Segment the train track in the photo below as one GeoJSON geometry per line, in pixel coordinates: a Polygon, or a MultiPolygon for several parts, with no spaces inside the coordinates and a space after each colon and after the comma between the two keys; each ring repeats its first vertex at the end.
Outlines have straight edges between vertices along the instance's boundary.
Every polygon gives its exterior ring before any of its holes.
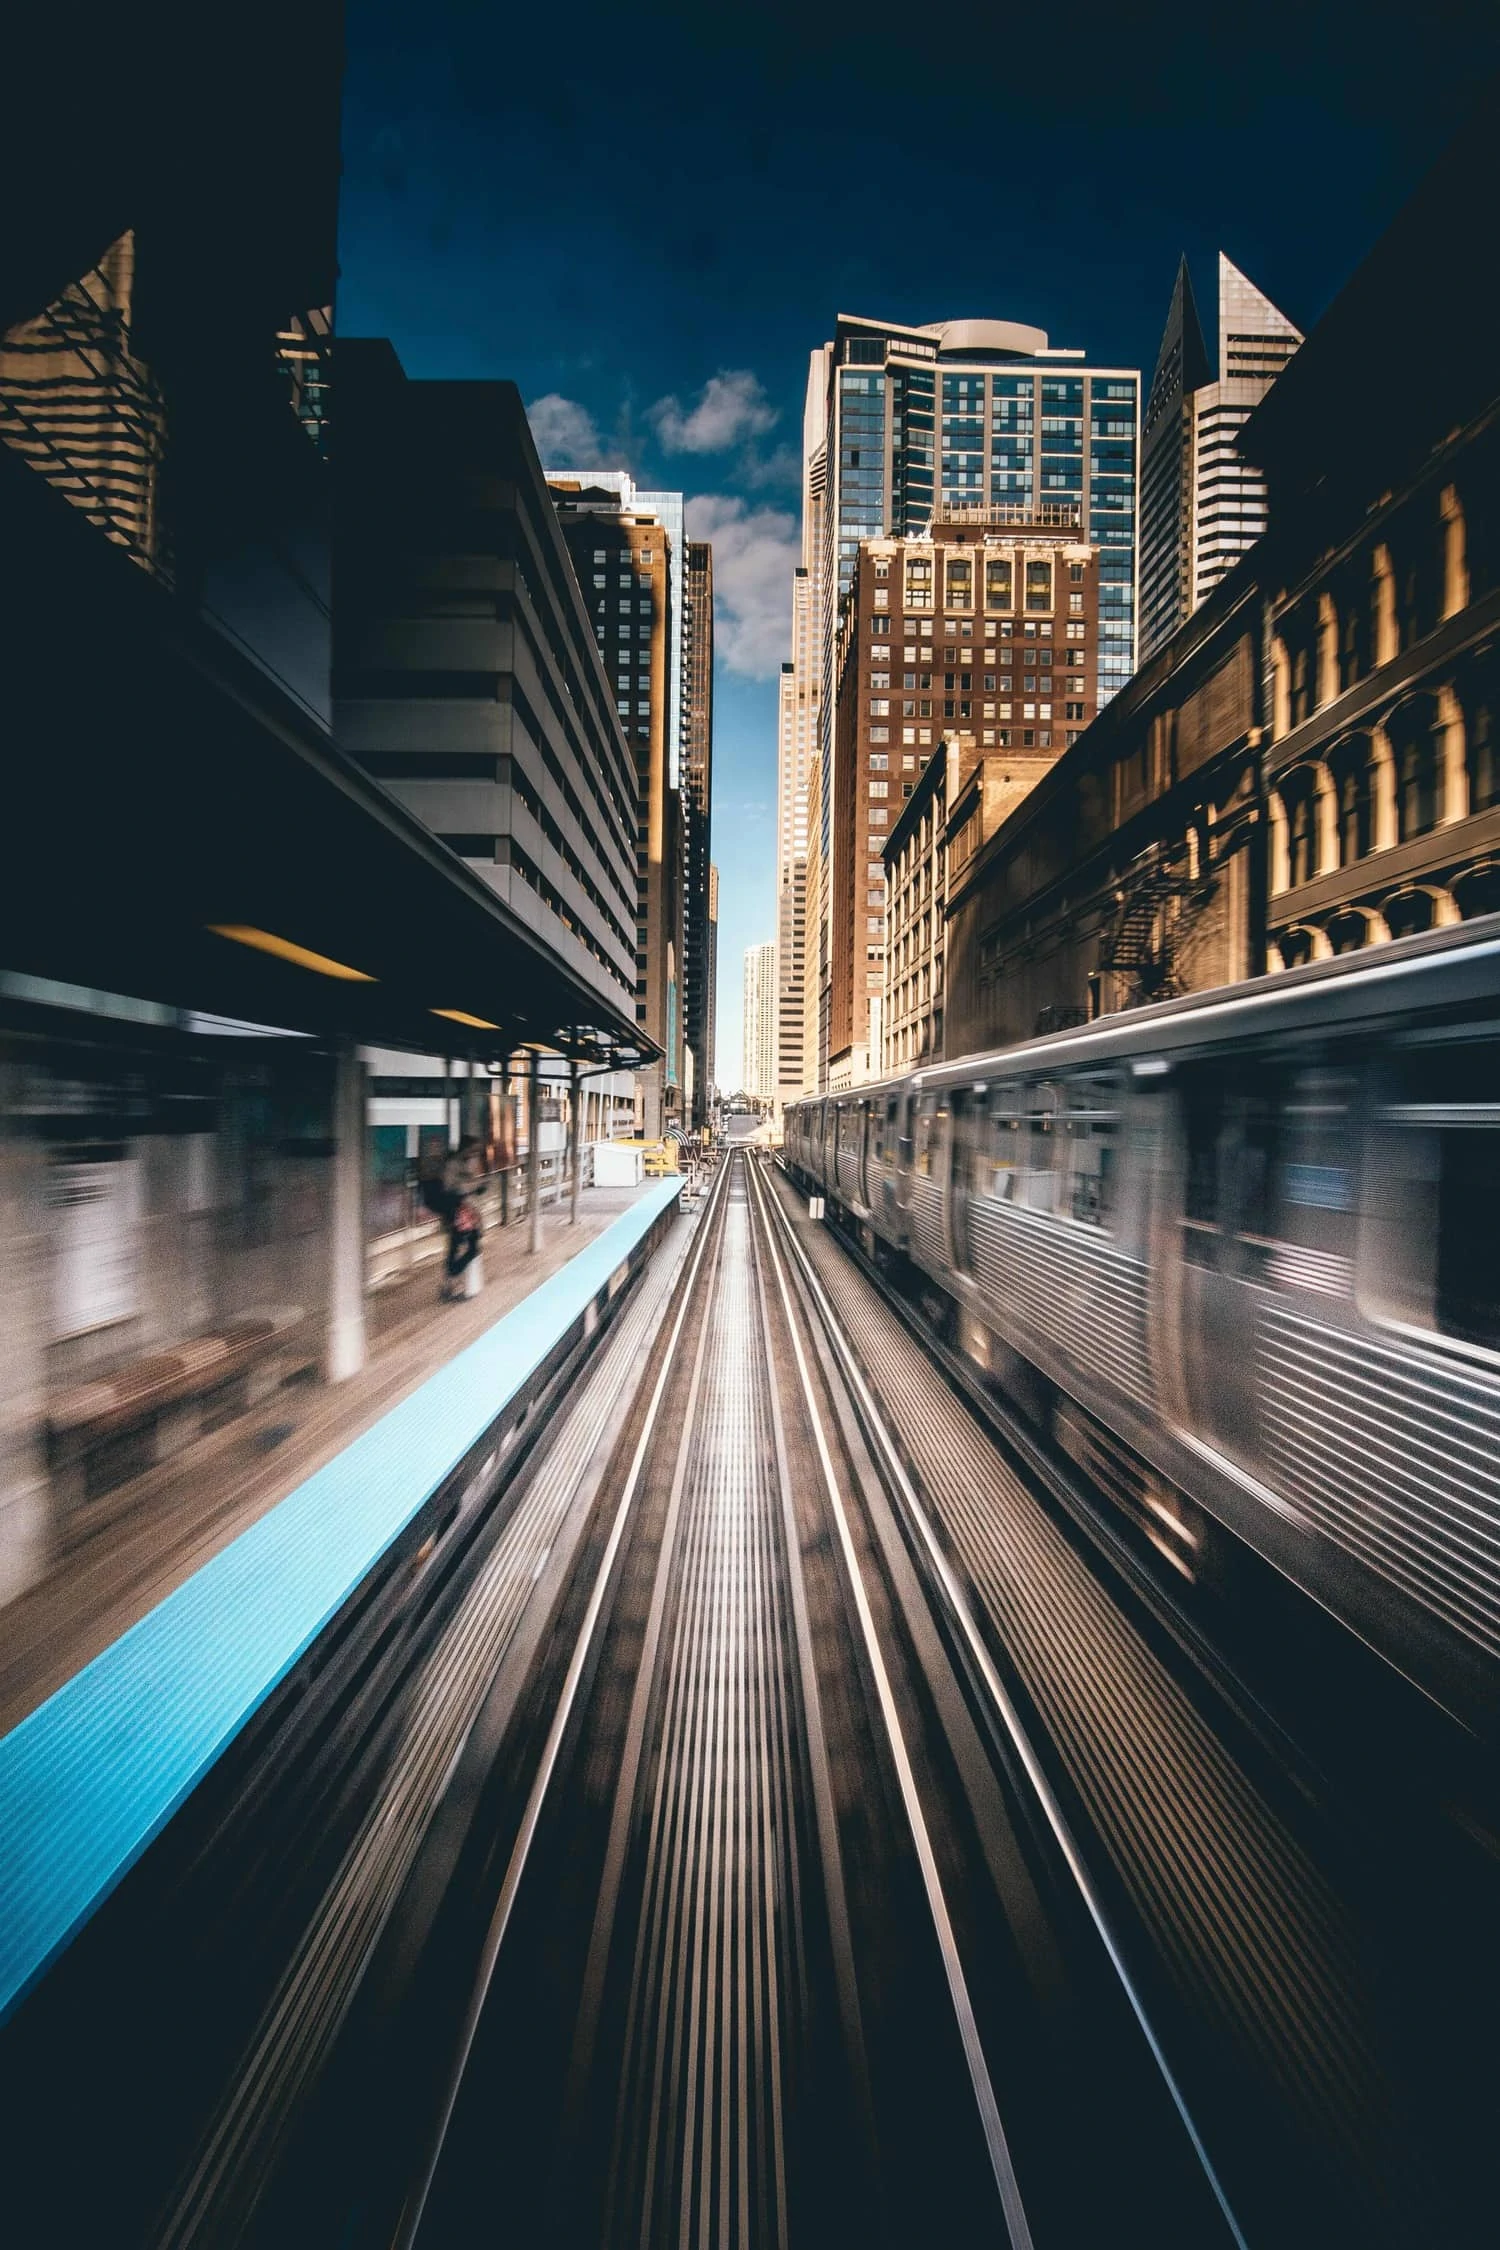
{"type": "Polygon", "coordinates": [[[1333,1808],[1313,1807],[1281,1768],[1288,1747],[1224,1700],[1224,1682],[1201,1651],[1168,1649],[1148,1602],[1120,1599],[1139,1573],[1099,1574],[1074,1493],[1063,1495],[1028,1430],[967,1402],[967,1383],[880,1278],[824,1228],[807,1223],[788,1184],[774,1193],[791,1248],[899,1501],[904,1533],[982,1706],[1017,1756],[1176,2104],[1210,2171],[1228,2224],[1253,2240],[1318,2243],[1341,2235],[1380,2243],[1456,2239],[1465,2191],[1449,2170],[1463,2149],[1434,2141],[1392,2004],[1400,1923],[1382,1931],[1333,1808]]]}
{"type": "Polygon", "coordinates": [[[722,1165],[706,1208],[625,1302],[381,1710],[382,1744],[280,1966],[148,2238],[174,2248],[337,2241],[364,2250],[470,2242],[480,2212],[526,2243],[706,2246],[987,2239],[1025,2250],[1129,2240],[1195,2244],[1386,2240],[1413,2207],[1365,2014],[1361,1936],[1301,1838],[1226,1751],[1171,1667],[1089,1568],[1027,1476],[827,1230],[808,1226],[771,1170],[743,1151],[722,1165]]]}
{"type": "Polygon", "coordinates": [[[921,1615],[924,1597],[870,1516],[882,1467],[859,1441],[859,1393],[829,1355],[790,1231],[750,1158],[727,1166],[679,1304],[496,1896],[441,2101],[392,2238],[400,2246],[466,2240],[476,2211],[501,2193],[516,2240],[740,2246],[846,2239],[1097,2240],[1126,2177],[1194,2242],[1241,2239],[1179,2109],[1102,2069],[1106,2173],[1088,2182],[1067,2164],[1082,2043],[1119,2066],[1139,2032],[1096,2020],[1097,1963],[1071,1983],[1072,2033],[1047,2018],[1077,1925],[1019,1937],[1014,1923],[1042,1918],[1016,1811],[966,1719],[960,1685],[921,1615]]]}

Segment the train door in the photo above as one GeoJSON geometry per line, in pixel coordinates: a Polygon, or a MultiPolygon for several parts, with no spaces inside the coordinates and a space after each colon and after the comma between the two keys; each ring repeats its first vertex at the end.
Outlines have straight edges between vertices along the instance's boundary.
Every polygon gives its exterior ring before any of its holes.
{"type": "Polygon", "coordinates": [[[1212,1062],[1187,1067],[1180,1081],[1185,1157],[1180,1225],[1180,1297],[1181,1393],[1192,1432],[1238,1460],[1250,1462],[1257,1453],[1256,1423],[1254,1305],[1247,1284],[1262,1278],[1261,1253],[1271,1232],[1271,1199],[1276,1123],[1276,1073],[1272,1067],[1212,1062]]]}
{"type": "Polygon", "coordinates": [[[873,1106],[869,1098],[860,1102],[860,1121],[857,1176],[859,1197],[867,1211],[872,1208],[870,1173],[871,1142],[873,1135],[873,1106]]]}
{"type": "Polygon", "coordinates": [[[972,1273],[971,1207],[982,1190],[980,1174],[984,1140],[988,1126],[986,1092],[982,1086],[956,1093],[952,1100],[950,1224],[951,1249],[955,1266],[963,1273],[972,1273]]]}

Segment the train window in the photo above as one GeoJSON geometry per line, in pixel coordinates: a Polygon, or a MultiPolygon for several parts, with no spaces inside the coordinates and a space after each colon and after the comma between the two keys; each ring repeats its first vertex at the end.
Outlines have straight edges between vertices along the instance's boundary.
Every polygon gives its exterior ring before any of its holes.
{"type": "Polygon", "coordinates": [[[893,1096],[876,1106],[873,1128],[873,1152],[875,1161],[884,1164],[894,1164],[897,1154],[899,1098],[893,1096]]]}
{"type": "Polygon", "coordinates": [[[1361,1288],[1378,1312],[1490,1350],[1500,1349],[1500,1201],[1494,1189],[1500,1174],[1500,1042],[1490,1039],[1408,1052],[1386,1081],[1375,1117],[1366,1220],[1361,1239],[1361,1288]]]}
{"type": "Polygon", "coordinates": [[[1023,1152],[1019,1199],[1029,1208],[1050,1213],[1058,1210],[1062,1152],[1061,1107],[1058,1087],[1044,1081],[1030,1087],[1022,1141],[1023,1152]]]}
{"type": "Polygon", "coordinates": [[[930,1178],[936,1174],[941,1131],[946,1112],[940,1108],[938,1096],[924,1096],[919,1105],[914,1134],[914,1171],[919,1177],[930,1178]]]}
{"type": "Polygon", "coordinates": [[[1277,1122],[1272,1207],[1255,1225],[1245,1225],[1242,1231],[1273,1235],[1280,1241],[1327,1256],[1352,1257],[1356,1183],[1353,1170],[1355,1081],[1347,1071],[1318,1070],[1298,1073],[1285,1084],[1277,1122]]]}
{"type": "Polygon", "coordinates": [[[1185,1075],[1183,1096],[1186,1151],[1184,1202],[1184,1255],[1191,1261],[1239,1273],[1252,1264],[1245,1245],[1264,1242],[1271,1234],[1271,1171],[1276,1129],[1274,1072],[1264,1068],[1250,1076],[1210,1065],[1185,1075]]]}
{"type": "Polygon", "coordinates": [[[1018,1086],[998,1088],[991,1096],[989,1139],[989,1180],[987,1192],[993,1200],[1009,1203],[1018,1201],[1022,1165],[1023,1131],[1022,1091],[1018,1086]]]}
{"type": "Polygon", "coordinates": [[[1067,1090],[1066,1146],[1068,1177],[1068,1214],[1079,1223],[1106,1228],[1112,1223],[1115,1202],[1119,1097],[1118,1081],[1110,1075],[1087,1076],[1069,1080],[1067,1090]]]}

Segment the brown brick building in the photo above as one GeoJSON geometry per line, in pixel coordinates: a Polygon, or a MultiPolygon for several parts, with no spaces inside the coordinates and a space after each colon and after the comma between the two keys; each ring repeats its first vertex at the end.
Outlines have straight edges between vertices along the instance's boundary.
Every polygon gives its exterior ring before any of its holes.
{"type": "Polygon", "coordinates": [[[924,766],[886,844],[886,954],[880,1066],[882,1076],[943,1059],[947,954],[947,900],[951,889],[962,885],[970,861],[1013,809],[1047,773],[1059,753],[1051,750],[980,750],[972,733],[946,736],[924,766]]]}
{"type": "Polygon", "coordinates": [[[945,1053],[948,1058],[1013,1042],[1137,1002],[1252,974],[1253,952],[1260,601],[1247,565],[1229,577],[1021,802],[962,872],[949,873],[945,1053]]]}
{"type": "Polygon", "coordinates": [[[955,510],[939,515],[926,539],[871,539],[861,544],[837,642],[835,664],[833,827],[829,857],[828,1076],[831,1087],[857,1083],[881,1069],[885,957],[885,844],[944,733],[972,733],[978,751],[1053,756],[1085,729],[1097,709],[1098,557],[1083,531],[1077,502],[955,510]]]}

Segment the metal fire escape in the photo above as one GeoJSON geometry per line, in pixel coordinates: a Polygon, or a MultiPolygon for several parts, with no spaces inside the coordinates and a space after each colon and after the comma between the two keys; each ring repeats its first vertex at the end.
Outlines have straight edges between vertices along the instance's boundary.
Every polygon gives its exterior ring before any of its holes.
{"type": "Polygon", "coordinates": [[[1214,866],[1204,866],[1207,852],[1191,838],[1152,847],[1125,870],[1115,892],[1115,914],[1101,945],[1100,968],[1132,978],[1138,1002],[1174,997],[1181,988],[1177,973],[1183,941],[1197,917],[1219,888],[1217,867],[1235,840],[1220,834],[1212,839],[1218,848],[1214,866]]]}

